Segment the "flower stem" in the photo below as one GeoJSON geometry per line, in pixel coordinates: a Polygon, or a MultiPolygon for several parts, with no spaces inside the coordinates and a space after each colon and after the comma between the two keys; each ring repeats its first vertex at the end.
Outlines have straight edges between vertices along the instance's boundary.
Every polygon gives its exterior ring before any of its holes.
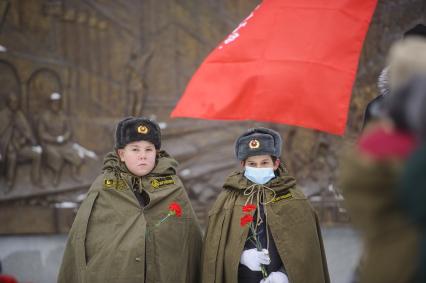
{"type": "MultiPolygon", "coordinates": [[[[262,251],[262,248],[260,240],[259,240],[255,229],[253,224],[250,224],[250,228],[253,236],[256,242],[256,248],[258,251],[262,251]]],[[[266,270],[265,265],[262,264],[260,265],[261,269],[262,275],[264,279],[268,277],[268,274],[266,270]]]]}
{"type": "MultiPolygon", "coordinates": [[[[162,223],[166,221],[169,217],[177,214],[176,211],[169,210],[168,214],[157,223],[153,226],[154,229],[161,225],[162,223]]],[[[148,236],[150,232],[150,230],[148,229],[146,229],[145,234],[145,236],[148,236]]]]}
{"type": "Polygon", "coordinates": [[[169,212],[166,217],[165,217],[159,221],[159,222],[155,224],[155,227],[157,227],[163,223],[165,221],[171,216],[174,214],[171,212],[169,212]]]}

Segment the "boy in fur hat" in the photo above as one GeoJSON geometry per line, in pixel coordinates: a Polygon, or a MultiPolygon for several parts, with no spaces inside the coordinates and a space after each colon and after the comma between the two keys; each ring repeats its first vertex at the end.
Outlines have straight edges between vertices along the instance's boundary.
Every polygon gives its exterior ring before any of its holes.
{"type": "Polygon", "coordinates": [[[298,283],[304,282],[315,283],[330,282],[320,230],[316,215],[303,193],[296,188],[296,181],[287,171],[280,160],[282,141],[279,133],[267,128],[255,128],[249,130],[238,138],[235,144],[235,153],[243,169],[232,173],[226,180],[221,193],[210,211],[204,246],[202,276],[202,283],[252,283],[285,283],[289,282],[298,283]],[[245,219],[250,219],[244,226],[245,219]]]}
{"type": "Polygon", "coordinates": [[[129,117],[119,122],[116,131],[115,150],[105,156],[102,174],[95,180],[78,212],[70,232],[61,267],[58,282],[76,283],[81,282],[118,282],[122,283],[131,282],[167,283],[172,282],[199,283],[199,266],[202,236],[198,223],[183,185],[176,174],[177,161],[161,149],[161,135],[159,126],[150,119],[129,117]]]}

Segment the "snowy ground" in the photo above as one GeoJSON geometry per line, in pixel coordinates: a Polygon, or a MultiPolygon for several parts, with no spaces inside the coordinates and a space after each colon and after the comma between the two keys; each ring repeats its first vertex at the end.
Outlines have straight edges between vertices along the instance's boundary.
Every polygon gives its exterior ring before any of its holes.
{"type": "MultiPolygon", "coordinates": [[[[9,274],[16,276],[20,283],[52,283],[56,282],[56,277],[61,260],[66,240],[66,235],[53,235],[49,236],[0,236],[0,258],[3,264],[3,272],[9,274]]],[[[347,227],[336,227],[332,228],[324,228],[323,231],[324,244],[326,249],[327,257],[332,283],[348,283],[350,277],[360,253],[360,243],[357,234],[351,229],[347,227]]]]}
{"type": "Polygon", "coordinates": [[[327,228],[323,229],[323,238],[331,280],[332,283],[349,283],[353,271],[360,256],[361,248],[361,243],[358,235],[352,229],[345,227],[327,228]]]}

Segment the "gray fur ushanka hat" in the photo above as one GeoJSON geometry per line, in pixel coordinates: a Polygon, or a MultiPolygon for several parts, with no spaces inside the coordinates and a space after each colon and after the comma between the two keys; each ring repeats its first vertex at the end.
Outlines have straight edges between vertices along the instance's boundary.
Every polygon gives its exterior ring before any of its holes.
{"type": "Polygon", "coordinates": [[[281,154],[282,141],[281,137],[279,133],[273,130],[266,128],[259,127],[261,128],[253,128],[248,130],[237,139],[235,143],[235,154],[238,160],[242,161],[246,159],[251,156],[260,155],[270,155],[279,158],[281,154]]]}
{"type": "Polygon", "coordinates": [[[154,145],[156,149],[161,149],[161,134],[159,125],[155,122],[147,118],[143,117],[127,117],[120,121],[116,127],[115,138],[115,149],[122,149],[128,144],[132,142],[144,140],[150,142],[154,145]]]}

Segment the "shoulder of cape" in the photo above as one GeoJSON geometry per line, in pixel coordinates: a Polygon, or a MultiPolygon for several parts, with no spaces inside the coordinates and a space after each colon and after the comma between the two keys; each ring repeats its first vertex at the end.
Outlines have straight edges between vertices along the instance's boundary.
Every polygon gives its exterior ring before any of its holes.
{"type": "Polygon", "coordinates": [[[273,198],[272,203],[278,203],[282,204],[287,202],[290,201],[308,201],[307,198],[303,192],[299,189],[295,187],[293,188],[292,188],[276,192],[274,199],[273,198]]]}
{"type": "Polygon", "coordinates": [[[232,177],[236,175],[240,175],[243,173],[239,170],[234,170],[236,171],[232,171],[228,176],[228,177],[232,177]]]}
{"type": "Polygon", "coordinates": [[[95,180],[92,184],[88,192],[88,194],[96,191],[100,191],[102,189],[105,177],[105,173],[98,175],[95,180]]]}
{"type": "Polygon", "coordinates": [[[159,156],[158,161],[152,172],[152,173],[161,175],[172,174],[176,174],[178,163],[175,159],[162,149],[159,153],[159,156]]]}
{"type": "Polygon", "coordinates": [[[222,187],[224,191],[229,190],[233,191],[231,190],[238,189],[236,190],[243,189],[248,184],[248,180],[247,179],[243,177],[243,173],[240,171],[232,171],[225,179],[225,181],[222,187]]]}
{"type": "Polygon", "coordinates": [[[117,177],[113,172],[109,171],[105,171],[105,172],[98,176],[92,184],[90,188],[88,193],[95,192],[100,192],[104,190],[113,189],[122,190],[127,188],[127,185],[123,179],[117,177]]]}
{"type": "Polygon", "coordinates": [[[299,188],[295,187],[291,189],[290,190],[291,194],[292,193],[294,199],[302,199],[306,200],[307,198],[303,192],[299,188]]]}
{"type": "Polygon", "coordinates": [[[216,200],[213,204],[208,214],[211,215],[215,214],[220,211],[222,211],[228,209],[233,209],[233,205],[229,205],[234,203],[232,202],[228,202],[228,200],[235,196],[235,191],[234,191],[230,189],[223,189],[219,194],[216,200]]]}

